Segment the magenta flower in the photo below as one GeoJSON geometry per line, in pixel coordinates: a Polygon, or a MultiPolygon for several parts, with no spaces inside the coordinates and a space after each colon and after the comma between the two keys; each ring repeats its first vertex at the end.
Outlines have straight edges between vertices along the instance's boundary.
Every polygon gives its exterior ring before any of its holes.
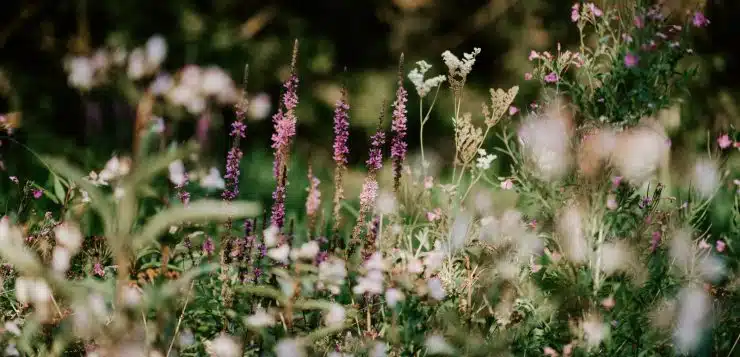
{"type": "Polygon", "coordinates": [[[692,22],[695,27],[704,27],[710,23],[709,21],[702,12],[697,11],[696,13],[695,11],[693,18],[692,17],[692,22]]]}
{"type": "Polygon", "coordinates": [[[588,3],[585,5],[589,10],[595,17],[599,17],[603,15],[603,11],[597,7],[592,3],[588,3]]]}
{"type": "Polygon", "coordinates": [[[716,250],[721,253],[722,252],[724,252],[726,248],[726,243],[722,240],[717,240],[716,243],[716,250]]]}
{"type": "Polygon", "coordinates": [[[651,249],[650,247],[651,252],[654,252],[657,248],[657,247],[661,240],[661,232],[659,231],[654,231],[652,234],[651,245],[651,249]]]}
{"type": "Polygon", "coordinates": [[[343,167],[347,162],[347,157],[349,150],[347,145],[349,136],[349,106],[346,100],[346,90],[343,89],[342,98],[335,104],[334,121],[334,142],[333,147],[334,151],[333,158],[337,165],[343,167]]]}
{"type": "Polygon", "coordinates": [[[378,190],[379,186],[376,180],[373,178],[368,177],[365,181],[363,185],[362,190],[360,194],[360,203],[361,207],[369,209],[373,206],[377,197],[378,190]]]}
{"type": "Polygon", "coordinates": [[[644,17],[642,16],[635,16],[633,22],[635,27],[639,29],[642,29],[644,26],[644,17]]]}
{"type": "Polygon", "coordinates": [[[240,162],[243,156],[242,152],[236,145],[227,153],[226,173],[224,176],[226,183],[226,189],[222,194],[222,198],[229,201],[233,200],[239,195],[239,190],[240,162]]]}
{"type": "Polygon", "coordinates": [[[551,72],[544,77],[545,82],[549,83],[553,83],[558,81],[559,77],[558,76],[555,72],[551,72]]]}
{"type": "Polygon", "coordinates": [[[571,11],[571,21],[573,22],[577,22],[580,18],[580,4],[578,3],[576,3],[572,6],[571,11]]]}
{"type": "Polygon", "coordinates": [[[529,55],[528,57],[529,61],[532,61],[534,59],[540,58],[540,55],[536,51],[532,50],[529,55]]]}
{"type": "Polygon", "coordinates": [[[519,111],[519,109],[515,106],[510,106],[509,111],[509,115],[514,115],[518,113],[519,111]]]}
{"type": "Polygon", "coordinates": [[[385,143],[385,134],[382,130],[378,130],[371,138],[371,147],[369,151],[369,157],[366,163],[369,171],[375,172],[379,171],[382,167],[382,147],[385,143]]]}
{"type": "Polygon", "coordinates": [[[212,255],[215,249],[214,243],[212,237],[207,237],[207,238],[202,245],[202,250],[204,254],[208,255],[212,255]]]}
{"type": "Polygon", "coordinates": [[[393,116],[391,128],[393,135],[391,146],[391,156],[393,168],[394,188],[397,190],[400,184],[402,165],[406,155],[407,149],[406,137],[407,133],[407,123],[406,112],[407,93],[402,84],[402,78],[399,74],[399,82],[394,105],[393,116]]]}
{"type": "Polygon", "coordinates": [[[619,187],[623,178],[622,176],[616,176],[612,178],[612,184],[613,188],[615,188],[619,187]]]}
{"type": "Polygon", "coordinates": [[[33,190],[32,194],[34,198],[35,199],[39,199],[43,195],[43,191],[39,189],[34,189],[36,190],[33,190]]]}
{"type": "Polygon", "coordinates": [[[93,267],[93,274],[98,276],[100,277],[104,277],[105,273],[104,269],[103,269],[102,265],[99,261],[95,263],[93,267]]]}
{"type": "Polygon", "coordinates": [[[282,170],[283,173],[281,179],[279,179],[275,190],[272,195],[273,201],[273,205],[271,211],[271,224],[279,228],[283,228],[285,217],[285,207],[286,189],[285,185],[286,177],[286,170],[284,166],[282,170]]]}
{"type": "Polygon", "coordinates": [[[289,79],[284,84],[285,92],[282,100],[284,108],[280,108],[277,113],[273,116],[274,128],[275,130],[271,138],[273,142],[272,147],[275,151],[274,172],[276,179],[279,175],[278,170],[287,158],[289,146],[296,133],[296,123],[297,119],[295,115],[294,110],[297,105],[298,101],[297,93],[298,79],[294,72],[289,79]]]}
{"type": "Polygon", "coordinates": [[[637,66],[639,60],[637,56],[631,52],[629,52],[624,56],[624,61],[625,67],[630,68],[637,66]]]}
{"type": "Polygon", "coordinates": [[[732,144],[733,143],[728,134],[724,134],[717,138],[717,142],[719,146],[721,149],[725,149],[731,146],[732,144]]]}

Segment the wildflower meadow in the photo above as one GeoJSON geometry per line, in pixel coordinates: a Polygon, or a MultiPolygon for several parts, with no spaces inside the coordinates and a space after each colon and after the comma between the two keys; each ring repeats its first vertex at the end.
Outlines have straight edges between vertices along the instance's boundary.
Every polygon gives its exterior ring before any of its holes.
{"type": "Polygon", "coordinates": [[[20,124],[21,113],[10,110],[0,116],[4,162],[24,154],[36,174],[24,176],[3,165],[3,210],[0,226],[0,348],[4,356],[278,356],[740,356],[740,281],[736,251],[740,248],[740,134],[732,124],[714,132],[682,127],[679,111],[691,101],[700,73],[692,40],[713,24],[700,6],[682,12],[648,1],[608,1],[599,3],[577,2],[560,15],[577,35],[574,40],[515,54],[529,69],[510,86],[491,82],[483,96],[469,90],[487,48],[450,49],[422,59],[418,54],[400,51],[395,71],[372,89],[381,99],[367,102],[346,83],[354,76],[352,67],[327,73],[338,84],[329,99],[331,110],[310,111],[303,100],[323,84],[305,80],[302,72],[310,66],[300,38],[279,38],[290,54],[269,59],[281,64],[279,97],[265,95],[251,62],[236,76],[219,66],[186,61],[174,71],[166,66],[172,42],[159,34],[133,46],[107,45],[63,58],[66,85],[85,99],[112,95],[130,101],[133,128],[128,149],[95,153],[102,161],[57,151],[41,151],[22,137],[35,128],[20,124]],[[696,131],[703,144],[692,147],[676,139],[678,130],[696,131]],[[302,129],[315,140],[308,146],[298,141],[302,129]],[[372,117],[358,132],[355,117],[372,117]]]}

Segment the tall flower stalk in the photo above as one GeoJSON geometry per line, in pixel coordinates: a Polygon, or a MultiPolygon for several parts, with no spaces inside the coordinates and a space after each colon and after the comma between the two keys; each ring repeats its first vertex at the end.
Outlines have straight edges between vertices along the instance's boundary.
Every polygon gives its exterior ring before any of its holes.
{"type": "MultiPolygon", "coordinates": [[[[382,128],[382,124],[384,119],[384,111],[381,112],[376,132],[371,138],[370,143],[369,157],[366,163],[368,173],[365,179],[360,196],[360,211],[352,235],[352,242],[351,247],[357,246],[360,242],[360,236],[362,229],[366,221],[366,216],[374,209],[379,187],[376,177],[378,171],[382,168],[383,152],[383,147],[385,144],[385,133],[382,128]]],[[[387,103],[383,103],[384,110],[387,103]]]]}
{"type": "Polygon", "coordinates": [[[274,155],[273,174],[277,182],[273,197],[274,201],[272,212],[271,223],[279,228],[283,227],[284,223],[285,209],[284,205],[286,185],[286,177],[287,165],[289,158],[290,145],[296,133],[296,124],[297,118],[295,114],[295,109],[298,103],[297,89],[299,81],[296,72],[296,62],[298,50],[298,41],[296,40],[294,45],[291,63],[291,74],[288,80],[283,85],[285,90],[281,99],[281,106],[273,117],[274,127],[275,131],[272,136],[272,148],[275,150],[274,155]]]}
{"type": "Polygon", "coordinates": [[[334,181],[335,187],[333,201],[333,212],[334,223],[332,231],[333,235],[337,235],[342,222],[341,211],[341,202],[344,197],[343,177],[346,171],[347,157],[349,153],[348,145],[349,133],[349,107],[346,88],[342,88],[342,97],[337,101],[334,113],[334,131],[333,158],[335,165],[334,181]]]}
{"type": "Polygon", "coordinates": [[[402,172],[402,166],[406,156],[407,150],[407,144],[406,140],[407,130],[407,111],[406,107],[407,97],[407,92],[403,86],[403,54],[401,54],[398,67],[398,88],[396,94],[396,98],[393,107],[394,106],[391,131],[393,135],[391,145],[391,156],[393,168],[394,191],[397,192],[400,185],[400,180],[402,172]]]}

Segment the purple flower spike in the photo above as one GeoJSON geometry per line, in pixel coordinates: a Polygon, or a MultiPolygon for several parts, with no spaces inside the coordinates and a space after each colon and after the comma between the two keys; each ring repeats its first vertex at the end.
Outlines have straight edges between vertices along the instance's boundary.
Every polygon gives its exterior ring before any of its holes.
{"type": "Polygon", "coordinates": [[[347,162],[347,157],[349,150],[347,145],[349,136],[349,114],[348,116],[349,106],[346,100],[346,90],[343,89],[342,94],[342,98],[336,103],[334,115],[334,142],[333,147],[334,151],[333,158],[337,166],[345,167],[344,166],[347,162]]]}
{"type": "Polygon", "coordinates": [[[391,129],[393,134],[391,145],[391,156],[393,168],[394,188],[396,191],[400,184],[400,180],[402,169],[402,165],[406,155],[407,149],[406,137],[407,133],[407,111],[406,107],[407,97],[407,92],[403,86],[402,78],[400,74],[402,70],[403,55],[401,55],[401,63],[399,63],[399,74],[398,87],[394,104],[393,116],[391,129]]]}

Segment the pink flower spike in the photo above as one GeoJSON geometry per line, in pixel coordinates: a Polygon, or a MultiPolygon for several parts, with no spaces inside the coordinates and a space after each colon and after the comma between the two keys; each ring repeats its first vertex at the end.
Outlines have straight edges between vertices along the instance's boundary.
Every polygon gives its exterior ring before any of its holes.
{"type": "Polygon", "coordinates": [[[725,149],[731,146],[733,142],[730,139],[728,134],[724,134],[717,138],[717,142],[719,146],[721,149],[725,149]]]}
{"type": "Polygon", "coordinates": [[[629,52],[624,56],[624,61],[625,67],[630,68],[637,66],[639,60],[637,56],[634,54],[630,52],[629,52]]]}
{"type": "Polygon", "coordinates": [[[510,106],[509,111],[509,115],[514,115],[518,113],[519,111],[519,109],[518,108],[514,106],[510,106]]]}
{"type": "Polygon", "coordinates": [[[524,79],[527,80],[527,81],[532,79],[532,74],[529,72],[528,72],[524,74],[524,79]]]}
{"type": "Polygon", "coordinates": [[[529,55],[528,57],[529,61],[532,61],[534,59],[540,58],[540,56],[536,51],[532,50],[529,55]]]}
{"type": "Polygon", "coordinates": [[[724,252],[726,248],[726,244],[723,240],[719,240],[717,241],[716,242],[716,250],[721,253],[722,252],[724,252]]]}
{"type": "Polygon", "coordinates": [[[550,73],[544,77],[545,82],[549,83],[553,83],[558,81],[558,75],[554,72],[552,72],[550,73]]]}
{"type": "Polygon", "coordinates": [[[43,192],[43,191],[39,189],[34,189],[32,193],[34,198],[37,199],[38,199],[42,196],[43,192]]]}

